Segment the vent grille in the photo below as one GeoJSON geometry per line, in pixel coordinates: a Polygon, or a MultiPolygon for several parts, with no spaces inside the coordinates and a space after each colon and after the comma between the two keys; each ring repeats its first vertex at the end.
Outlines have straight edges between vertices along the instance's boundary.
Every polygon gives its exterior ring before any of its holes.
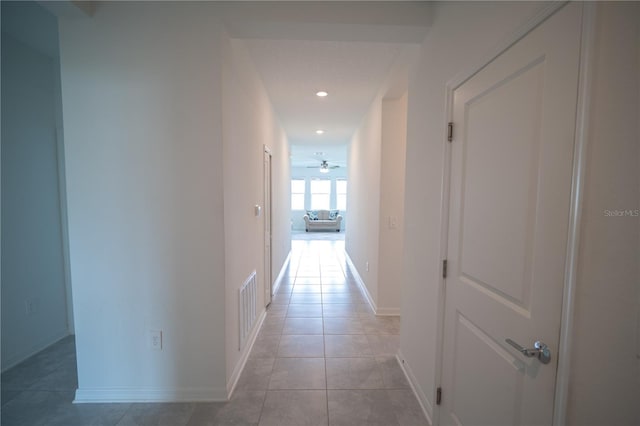
{"type": "Polygon", "coordinates": [[[256,320],[257,291],[256,272],[254,271],[247,279],[239,290],[239,351],[243,348],[256,320]]]}

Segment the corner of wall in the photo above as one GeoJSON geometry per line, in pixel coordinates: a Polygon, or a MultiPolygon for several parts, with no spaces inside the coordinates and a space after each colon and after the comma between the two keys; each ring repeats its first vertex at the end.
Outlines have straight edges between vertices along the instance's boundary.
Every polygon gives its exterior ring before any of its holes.
{"type": "Polygon", "coordinates": [[[243,371],[257,337],[266,317],[266,309],[263,308],[243,349],[241,350],[239,359],[233,369],[227,382],[227,400],[231,399],[237,385],[239,379],[243,371]]]}
{"type": "Polygon", "coordinates": [[[375,300],[369,291],[358,270],[348,253],[345,250],[345,257],[347,265],[357,284],[361,293],[375,314],[377,315],[377,306],[375,300]]]}
{"type": "MultiPolygon", "coordinates": [[[[267,313],[266,309],[262,309],[262,310],[250,335],[245,346],[241,351],[239,360],[234,367],[232,372],[227,382],[227,394],[229,400],[231,398],[236,387],[239,379],[243,371],[258,334],[264,322],[267,313]]],[[[273,292],[275,293],[286,276],[291,256],[290,251],[275,281],[273,288],[273,292]]]]}
{"type": "Polygon", "coordinates": [[[430,425],[433,425],[433,406],[422,390],[416,377],[413,373],[413,371],[411,367],[400,350],[396,355],[396,359],[409,383],[413,392],[416,397],[425,416],[430,425]]]}

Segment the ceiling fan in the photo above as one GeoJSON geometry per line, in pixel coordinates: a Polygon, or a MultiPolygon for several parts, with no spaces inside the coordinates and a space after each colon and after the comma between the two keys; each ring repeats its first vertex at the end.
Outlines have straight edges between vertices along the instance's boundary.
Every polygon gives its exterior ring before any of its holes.
{"type": "MultiPolygon", "coordinates": [[[[320,165],[320,172],[323,173],[328,173],[330,169],[333,169],[338,168],[341,166],[337,165],[330,166],[326,160],[322,160],[321,164],[320,165]]],[[[307,166],[307,168],[316,168],[316,166],[307,166]]]]}

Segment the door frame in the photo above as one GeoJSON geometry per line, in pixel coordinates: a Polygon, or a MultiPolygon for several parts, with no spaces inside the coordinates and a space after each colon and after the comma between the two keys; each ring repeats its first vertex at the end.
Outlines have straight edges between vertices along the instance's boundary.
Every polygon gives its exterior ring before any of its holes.
{"type": "Polygon", "coordinates": [[[263,219],[263,255],[264,263],[263,267],[264,279],[264,293],[265,301],[264,305],[267,306],[271,303],[273,294],[272,290],[273,280],[272,230],[273,223],[272,218],[272,198],[273,194],[272,179],[272,153],[270,148],[265,144],[263,144],[263,202],[264,206],[263,219]],[[268,158],[268,180],[266,179],[267,171],[265,168],[265,158],[268,158]],[[267,237],[267,219],[269,222],[269,234],[267,237]],[[268,237],[269,252],[267,260],[267,239],[268,237]]]}
{"type": "MultiPolygon", "coordinates": [[[[577,111],[576,116],[571,187],[569,225],[563,287],[563,295],[558,353],[558,367],[556,375],[556,391],[554,396],[553,425],[562,425],[566,423],[566,410],[567,406],[571,357],[571,344],[575,299],[580,232],[581,212],[583,203],[590,103],[590,98],[594,65],[595,29],[597,7],[596,3],[582,3],[582,17],[578,85],[577,111]]],[[[442,138],[444,146],[442,162],[443,170],[441,191],[440,254],[439,261],[441,269],[448,251],[450,195],[452,150],[448,138],[448,124],[453,118],[453,97],[454,91],[499,56],[567,4],[568,2],[551,3],[542,9],[524,24],[500,42],[476,63],[458,74],[445,84],[445,123],[443,123],[442,138]]],[[[436,354],[435,365],[436,375],[432,391],[434,396],[442,383],[445,316],[445,280],[440,272],[438,283],[436,354]]],[[[434,426],[440,425],[440,406],[433,404],[432,417],[434,426]]]]}

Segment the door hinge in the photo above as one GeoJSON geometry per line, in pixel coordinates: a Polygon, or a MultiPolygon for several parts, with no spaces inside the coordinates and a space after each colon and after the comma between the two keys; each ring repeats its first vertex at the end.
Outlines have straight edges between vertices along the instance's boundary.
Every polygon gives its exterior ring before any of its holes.
{"type": "Polygon", "coordinates": [[[446,278],[447,276],[447,270],[448,262],[445,258],[445,260],[443,260],[443,264],[442,273],[443,278],[446,278]]]}
{"type": "Polygon", "coordinates": [[[437,388],[436,397],[436,405],[440,405],[441,404],[442,396],[442,391],[441,387],[439,387],[437,388]]]}
{"type": "Polygon", "coordinates": [[[449,122],[448,125],[447,138],[450,143],[453,139],[453,122],[449,122]]]}

